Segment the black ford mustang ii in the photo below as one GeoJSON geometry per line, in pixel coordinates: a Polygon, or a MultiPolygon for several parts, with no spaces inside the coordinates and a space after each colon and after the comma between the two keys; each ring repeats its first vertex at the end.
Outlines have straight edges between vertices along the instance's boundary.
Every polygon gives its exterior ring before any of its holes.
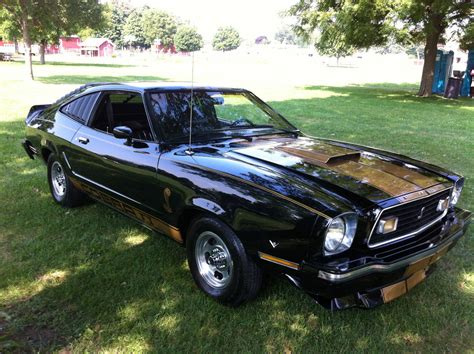
{"type": "Polygon", "coordinates": [[[28,155],[45,161],[48,168],[48,180],[53,199],[63,207],[77,206],[88,196],[106,204],[186,246],[189,265],[196,284],[207,294],[225,304],[236,306],[255,297],[261,285],[263,270],[269,270],[281,275],[328,308],[339,309],[356,306],[369,308],[401,296],[428,276],[434,263],[453,247],[466,230],[472,214],[456,207],[464,182],[463,178],[447,170],[397,154],[343,142],[307,137],[261,100],[247,90],[172,84],[130,85],[111,83],[85,85],[52,104],[32,107],[26,120],[26,138],[23,145],[28,155]]]}

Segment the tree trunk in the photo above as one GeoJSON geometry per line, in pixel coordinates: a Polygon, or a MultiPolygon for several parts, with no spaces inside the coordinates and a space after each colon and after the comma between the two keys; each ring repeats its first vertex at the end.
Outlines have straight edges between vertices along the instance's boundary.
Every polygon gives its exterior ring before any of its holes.
{"type": "Polygon", "coordinates": [[[22,24],[22,28],[23,40],[25,48],[25,62],[27,70],[27,76],[29,79],[34,80],[31,52],[31,40],[29,31],[28,16],[27,14],[23,12],[22,24]]]}
{"type": "Polygon", "coordinates": [[[45,64],[45,56],[46,40],[42,40],[41,39],[39,48],[40,60],[40,64],[43,65],[45,64]]]}
{"type": "Polygon", "coordinates": [[[17,38],[14,38],[14,53],[17,55],[19,52],[19,47],[17,38]]]}
{"type": "Polygon", "coordinates": [[[432,86],[433,82],[437,51],[437,45],[443,30],[440,25],[433,25],[428,31],[424,51],[424,62],[423,66],[422,75],[418,96],[427,97],[432,96],[432,86]]]}

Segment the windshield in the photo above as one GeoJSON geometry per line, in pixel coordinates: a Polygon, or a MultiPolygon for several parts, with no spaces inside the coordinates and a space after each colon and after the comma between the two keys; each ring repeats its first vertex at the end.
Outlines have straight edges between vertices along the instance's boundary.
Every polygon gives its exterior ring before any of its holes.
{"type": "MultiPolygon", "coordinates": [[[[200,140],[205,139],[236,137],[244,137],[281,132],[296,131],[294,127],[277,113],[250,93],[244,92],[206,91],[198,90],[193,92],[193,113],[192,136],[200,140]]],[[[150,100],[153,114],[164,135],[165,139],[169,141],[185,141],[189,135],[190,113],[190,91],[151,93],[150,100]]]]}

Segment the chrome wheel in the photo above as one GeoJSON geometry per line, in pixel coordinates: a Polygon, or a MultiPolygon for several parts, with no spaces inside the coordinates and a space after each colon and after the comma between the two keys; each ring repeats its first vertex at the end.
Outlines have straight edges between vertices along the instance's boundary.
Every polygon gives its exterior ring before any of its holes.
{"type": "Polygon", "coordinates": [[[222,288],[227,286],[231,281],[233,274],[233,262],[230,253],[223,240],[219,236],[214,233],[209,231],[205,231],[198,236],[195,246],[195,257],[198,269],[201,276],[210,287],[217,288],[222,288]]]}
{"type": "Polygon", "coordinates": [[[54,193],[57,197],[61,198],[65,195],[66,191],[66,179],[63,168],[62,167],[59,162],[56,161],[52,163],[51,170],[51,181],[53,188],[54,193]]]}

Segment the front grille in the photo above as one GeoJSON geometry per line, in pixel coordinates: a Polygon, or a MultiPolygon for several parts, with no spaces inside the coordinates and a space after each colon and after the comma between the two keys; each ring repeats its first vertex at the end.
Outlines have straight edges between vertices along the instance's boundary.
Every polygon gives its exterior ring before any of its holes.
{"type": "Polygon", "coordinates": [[[379,216],[374,226],[368,243],[369,247],[374,247],[415,235],[420,232],[432,223],[444,215],[446,212],[436,210],[439,200],[448,198],[450,194],[450,188],[430,196],[383,210],[379,216]],[[397,230],[385,234],[379,234],[376,229],[379,220],[385,217],[397,217],[398,221],[397,230]],[[419,216],[423,207],[424,209],[421,217],[419,216]]]}

